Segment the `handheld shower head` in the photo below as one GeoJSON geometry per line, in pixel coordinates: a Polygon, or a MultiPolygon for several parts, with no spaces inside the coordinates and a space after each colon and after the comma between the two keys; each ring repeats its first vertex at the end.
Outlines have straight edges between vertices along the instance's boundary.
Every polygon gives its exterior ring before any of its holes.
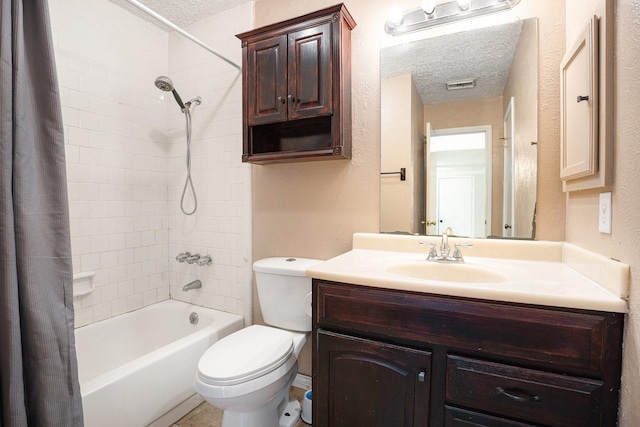
{"type": "Polygon", "coordinates": [[[169,77],[163,76],[158,76],[154,82],[156,86],[160,89],[164,91],[170,91],[174,90],[173,82],[172,81],[169,77]]]}
{"type": "Polygon", "coordinates": [[[158,76],[154,82],[156,87],[163,91],[172,92],[173,95],[176,101],[183,110],[185,106],[177,91],[174,88],[172,80],[168,77],[164,76],[158,76]]]}

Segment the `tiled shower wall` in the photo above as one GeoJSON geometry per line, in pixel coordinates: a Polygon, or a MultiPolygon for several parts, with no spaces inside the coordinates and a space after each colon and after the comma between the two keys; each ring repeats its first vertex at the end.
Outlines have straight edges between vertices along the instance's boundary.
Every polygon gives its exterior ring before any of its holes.
{"type": "MultiPolygon", "coordinates": [[[[170,49],[179,48],[166,31],[106,0],[49,0],[63,112],[66,148],[74,273],[94,272],[94,292],[74,298],[77,327],[140,308],[168,298],[187,299],[199,304],[245,315],[250,312],[250,260],[250,228],[250,193],[248,173],[241,165],[239,147],[234,147],[240,127],[233,133],[235,106],[241,100],[239,92],[232,90],[230,96],[216,104],[203,102],[202,108],[194,111],[194,127],[192,148],[194,176],[200,206],[196,215],[183,220],[177,206],[184,168],[184,119],[170,93],[161,92],[152,84],[158,75],[170,75],[173,69],[184,69],[173,81],[186,100],[197,91],[205,100],[215,88],[219,90],[228,71],[208,66],[212,56],[203,50],[193,51],[194,63],[170,67],[171,58],[181,58],[177,53],[170,54],[170,49]],[[192,252],[211,253],[215,265],[195,270],[175,265],[172,239],[192,252]],[[182,277],[201,277],[204,287],[185,298],[181,295],[182,277]],[[223,156],[206,149],[208,139],[215,139],[228,151],[234,148],[237,154],[223,156]],[[225,121],[226,132],[208,130],[216,121],[225,121]],[[225,187],[206,184],[213,179],[225,187]],[[214,170],[221,164],[225,170],[214,170]]],[[[229,46],[229,50],[239,50],[239,45],[229,46]]]]}
{"type": "MultiPolygon", "coordinates": [[[[167,109],[170,120],[169,141],[170,176],[168,185],[169,213],[169,260],[171,291],[172,298],[244,315],[247,323],[251,322],[251,181],[250,166],[241,162],[242,148],[242,84],[240,71],[180,35],[173,33],[169,39],[169,74],[184,101],[200,96],[203,103],[192,108],[192,177],[199,207],[193,216],[185,216],[180,210],[180,200],[186,177],[186,152],[185,117],[171,98],[167,109]],[[211,256],[214,262],[210,267],[176,262],[175,256],[185,251],[211,256]],[[202,280],[202,290],[182,292],[184,285],[195,279],[202,280]]],[[[233,35],[251,28],[252,5],[247,3],[198,22],[185,29],[236,64],[241,64],[241,42],[233,35]]],[[[188,212],[194,204],[188,188],[185,207],[188,212]]]]}

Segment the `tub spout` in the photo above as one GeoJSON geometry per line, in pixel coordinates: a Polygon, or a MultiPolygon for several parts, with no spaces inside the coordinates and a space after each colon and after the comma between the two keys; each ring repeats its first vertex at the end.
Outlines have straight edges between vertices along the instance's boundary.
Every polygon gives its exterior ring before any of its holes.
{"type": "Polygon", "coordinates": [[[202,284],[200,280],[195,280],[187,284],[183,287],[183,291],[187,291],[195,289],[200,289],[202,286],[202,284]]]}

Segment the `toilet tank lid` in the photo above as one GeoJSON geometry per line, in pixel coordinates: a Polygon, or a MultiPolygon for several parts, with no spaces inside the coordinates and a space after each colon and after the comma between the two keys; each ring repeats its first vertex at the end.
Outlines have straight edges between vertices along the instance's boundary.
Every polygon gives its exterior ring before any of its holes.
{"type": "Polygon", "coordinates": [[[271,257],[256,261],[253,265],[254,271],[264,273],[285,275],[292,276],[305,276],[307,268],[324,261],[321,260],[304,258],[290,257],[271,257]]]}

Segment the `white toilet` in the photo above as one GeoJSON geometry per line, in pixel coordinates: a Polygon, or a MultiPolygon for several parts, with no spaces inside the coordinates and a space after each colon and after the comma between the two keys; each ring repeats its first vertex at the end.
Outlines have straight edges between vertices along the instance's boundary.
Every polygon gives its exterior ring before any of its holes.
{"type": "Polygon", "coordinates": [[[259,300],[265,323],[273,326],[252,325],[224,338],[212,345],[199,360],[194,389],[210,404],[224,410],[222,427],[292,427],[300,414],[300,402],[289,398],[289,390],[297,373],[297,358],[311,330],[311,279],[305,276],[306,269],[321,261],[312,259],[279,257],[263,259],[254,263],[259,300]]]}

